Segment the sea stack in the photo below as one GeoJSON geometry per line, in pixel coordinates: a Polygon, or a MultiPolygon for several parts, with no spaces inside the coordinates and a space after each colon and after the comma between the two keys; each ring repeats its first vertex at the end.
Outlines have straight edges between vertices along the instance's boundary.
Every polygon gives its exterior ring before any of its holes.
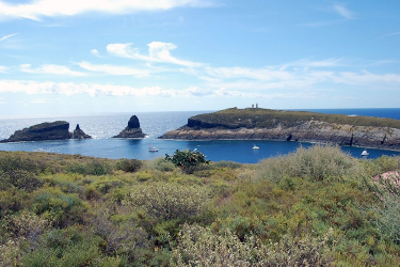
{"type": "Polygon", "coordinates": [[[112,138],[127,138],[131,139],[138,138],[143,138],[146,136],[145,135],[140,127],[140,123],[138,118],[136,115],[132,115],[128,123],[128,126],[117,135],[112,138]]]}
{"type": "Polygon", "coordinates": [[[93,138],[91,136],[86,134],[82,129],[81,131],[79,124],[77,124],[76,128],[72,134],[71,140],[72,139],[89,139],[93,138]]]}
{"type": "Polygon", "coordinates": [[[75,139],[88,139],[92,137],[83,132],[77,124],[77,126],[73,133],[69,132],[69,123],[65,121],[56,121],[54,122],[47,122],[31,126],[31,127],[20,130],[15,131],[15,133],[8,138],[0,141],[2,143],[12,142],[35,141],[60,140],[75,139]]]}
{"type": "Polygon", "coordinates": [[[8,138],[0,141],[4,143],[9,142],[33,141],[56,140],[63,140],[70,139],[72,135],[68,130],[69,128],[69,123],[65,121],[57,121],[55,122],[47,122],[35,125],[28,128],[23,128],[25,129],[15,131],[15,133],[8,138]]]}

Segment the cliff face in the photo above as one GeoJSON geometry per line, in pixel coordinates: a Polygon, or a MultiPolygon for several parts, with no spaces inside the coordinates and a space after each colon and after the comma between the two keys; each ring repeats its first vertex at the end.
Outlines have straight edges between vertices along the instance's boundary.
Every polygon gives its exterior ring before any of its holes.
{"type": "Polygon", "coordinates": [[[140,123],[138,117],[135,115],[133,115],[128,122],[128,126],[117,135],[112,138],[126,138],[130,139],[143,138],[145,137],[145,135],[140,127],[140,123]]]}
{"type": "MultiPolygon", "coordinates": [[[[197,140],[272,140],[289,141],[324,142],[343,145],[366,147],[372,147],[395,150],[400,150],[400,128],[390,127],[386,126],[385,119],[382,119],[381,126],[358,125],[363,123],[364,118],[336,117],[335,121],[341,122],[342,121],[349,122],[353,119],[356,125],[351,124],[314,120],[319,116],[310,113],[304,114],[310,118],[307,121],[302,113],[300,117],[292,116],[283,112],[283,115],[279,113],[274,117],[265,110],[264,117],[259,111],[255,111],[255,115],[251,117],[248,112],[244,115],[239,112],[229,113],[225,119],[223,115],[216,113],[196,116],[189,119],[188,124],[176,130],[169,131],[159,138],[164,139],[197,140]]],[[[372,124],[379,125],[379,118],[367,118],[365,121],[371,121],[372,124]]],[[[390,121],[389,125],[396,125],[396,122],[390,121]]]]}
{"type": "Polygon", "coordinates": [[[55,140],[62,140],[71,138],[71,133],[68,131],[69,127],[69,123],[64,121],[58,121],[54,122],[47,122],[40,124],[35,125],[28,128],[26,128],[17,131],[7,139],[0,141],[3,142],[9,142],[32,141],[55,140]]]}
{"type": "Polygon", "coordinates": [[[69,132],[69,123],[65,121],[57,121],[55,122],[47,122],[40,124],[35,125],[21,130],[17,130],[10,138],[2,140],[0,142],[4,143],[9,142],[35,141],[57,140],[76,139],[84,139],[91,138],[90,136],[85,134],[79,127],[79,124],[73,133],[69,132]]]}

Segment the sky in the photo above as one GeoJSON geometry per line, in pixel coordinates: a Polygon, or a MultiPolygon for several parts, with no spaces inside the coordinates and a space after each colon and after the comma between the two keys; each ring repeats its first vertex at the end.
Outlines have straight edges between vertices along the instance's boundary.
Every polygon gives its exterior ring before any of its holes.
{"type": "Polygon", "coordinates": [[[368,108],[400,108],[400,0],[369,1],[287,0],[32,0],[0,0],[0,115],[53,114],[86,114],[93,113],[219,110],[232,107],[245,108],[257,103],[259,107],[275,109],[368,108]]]}

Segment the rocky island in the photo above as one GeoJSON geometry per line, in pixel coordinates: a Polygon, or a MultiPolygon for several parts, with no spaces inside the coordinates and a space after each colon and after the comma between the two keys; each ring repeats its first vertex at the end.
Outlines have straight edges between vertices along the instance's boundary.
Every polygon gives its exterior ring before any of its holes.
{"type": "Polygon", "coordinates": [[[78,124],[73,133],[69,132],[69,123],[65,121],[56,121],[54,122],[47,122],[39,124],[26,128],[17,131],[7,139],[1,140],[0,142],[4,143],[9,142],[34,141],[56,140],[77,139],[88,139],[92,136],[87,135],[80,129],[78,124]]]}
{"type": "Polygon", "coordinates": [[[232,108],[216,112],[197,115],[188,119],[187,125],[175,130],[170,131],[159,137],[161,139],[196,140],[270,140],[316,142],[330,143],[339,145],[365,147],[395,150],[400,151],[400,121],[392,119],[361,116],[354,116],[297,111],[269,110],[271,109],[252,108],[242,109],[232,108]]]}
{"type": "Polygon", "coordinates": [[[131,116],[129,121],[128,122],[128,126],[117,135],[112,138],[123,138],[132,139],[139,138],[143,138],[146,136],[145,135],[140,127],[140,123],[138,118],[136,115],[132,115],[134,116],[131,116]]]}

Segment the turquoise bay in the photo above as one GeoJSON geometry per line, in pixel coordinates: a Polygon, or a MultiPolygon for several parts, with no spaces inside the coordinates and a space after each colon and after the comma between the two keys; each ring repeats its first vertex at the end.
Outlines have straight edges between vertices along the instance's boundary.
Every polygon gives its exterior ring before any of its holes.
{"type": "MultiPolygon", "coordinates": [[[[28,118],[14,117],[0,117],[0,139],[6,139],[15,131],[39,123],[60,120],[67,120],[70,124],[70,130],[74,129],[77,123],[88,134],[95,138],[91,140],[72,140],[12,143],[0,144],[0,150],[11,151],[38,151],[69,154],[81,154],[81,155],[115,159],[122,158],[151,159],[173,153],[177,149],[197,149],[206,155],[209,160],[216,161],[226,160],[244,163],[255,163],[265,158],[287,154],[293,152],[300,146],[309,147],[311,143],[268,141],[186,141],[160,140],[156,138],[165,132],[183,126],[189,117],[197,114],[204,113],[204,111],[189,111],[185,112],[164,112],[130,113],[72,116],[33,116],[28,118]],[[126,127],[129,117],[135,113],[139,118],[141,127],[148,137],[141,140],[112,139],[112,137],[126,127]],[[148,152],[150,145],[158,148],[159,152],[148,152]],[[257,145],[260,149],[252,150],[253,145],[257,145]]],[[[343,109],[327,110],[310,110],[315,112],[382,117],[400,119],[400,109],[343,109]]],[[[369,158],[375,158],[384,155],[400,155],[400,152],[387,151],[375,149],[369,149],[369,158]]],[[[362,148],[350,147],[342,147],[342,150],[356,157],[361,157],[362,148]]]]}

